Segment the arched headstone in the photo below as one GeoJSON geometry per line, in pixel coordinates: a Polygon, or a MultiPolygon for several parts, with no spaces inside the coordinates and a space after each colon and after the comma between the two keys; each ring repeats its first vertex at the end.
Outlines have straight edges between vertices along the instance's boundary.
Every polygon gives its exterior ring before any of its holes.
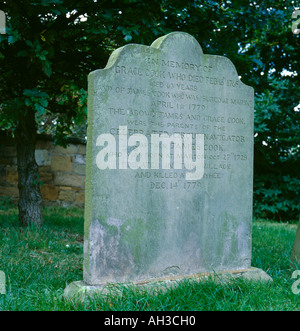
{"type": "Polygon", "coordinates": [[[84,266],[84,283],[90,286],[103,286],[108,283],[141,283],[190,277],[205,273],[252,274],[259,278],[265,276],[264,272],[251,268],[251,254],[253,162],[254,90],[241,81],[232,62],[225,57],[204,54],[197,40],[187,33],[175,32],[158,39],[150,46],[130,44],[113,52],[105,69],[93,71],[89,76],[88,126],[86,176],[84,266]]]}

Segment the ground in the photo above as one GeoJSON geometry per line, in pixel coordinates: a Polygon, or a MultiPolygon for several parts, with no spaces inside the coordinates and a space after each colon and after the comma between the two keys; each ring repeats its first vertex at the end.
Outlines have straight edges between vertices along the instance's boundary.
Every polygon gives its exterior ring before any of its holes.
{"type": "Polygon", "coordinates": [[[296,280],[291,278],[294,271],[300,269],[300,265],[290,265],[290,256],[297,227],[297,223],[277,223],[269,221],[257,220],[253,221],[253,243],[252,266],[260,268],[267,272],[273,279],[273,283],[261,283],[238,280],[228,284],[209,282],[199,283],[188,281],[184,282],[177,287],[164,292],[159,292],[154,295],[132,288],[124,289],[123,295],[113,294],[105,298],[98,298],[81,302],[69,302],[63,299],[63,292],[67,284],[82,279],[83,251],[83,211],[79,209],[49,208],[44,209],[45,224],[42,228],[32,227],[27,228],[19,226],[16,207],[2,204],[0,208],[0,269],[6,273],[6,295],[0,295],[0,310],[22,311],[33,310],[84,310],[125,311],[173,311],[232,310],[236,311],[245,310],[300,310],[300,294],[293,294],[292,285],[296,280]]]}

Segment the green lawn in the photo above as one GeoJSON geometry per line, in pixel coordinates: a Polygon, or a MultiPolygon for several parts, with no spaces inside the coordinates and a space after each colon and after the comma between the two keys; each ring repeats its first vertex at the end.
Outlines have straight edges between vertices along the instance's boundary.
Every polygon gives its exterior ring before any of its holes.
{"type": "Polygon", "coordinates": [[[209,281],[200,283],[189,281],[183,282],[177,287],[164,292],[159,292],[155,295],[131,288],[125,289],[122,295],[113,295],[109,297],[81,302],[68,302],[63,299],[63,291],[67,284],[73,281],[82,280],[83,248],[83,214],[81,210],[75,209],[45,209],[45,224],[41,229],[19,227],[17,216],[17,210],[13,208],[7,209],[0,206],[0,269],[6,273],[7,280],[6,295],[0,295],[0,310],[20,311],[29,310],[97,310],[134,311],[139,310],[162,311],[243,310],[300,310],[300,294],[296,295],[292,293],[291,286],[293,282],[291,276],[294,270],[300,269],[300,266],[289,266],[289,260],[297,225],[293,224],[284,224],[262,221],[254,221],[253,228],[253,252],[252,265],[266,271],[274,279],[273,283],[269,284],[237,280],[229,284],[214,283],[209,281]]]}

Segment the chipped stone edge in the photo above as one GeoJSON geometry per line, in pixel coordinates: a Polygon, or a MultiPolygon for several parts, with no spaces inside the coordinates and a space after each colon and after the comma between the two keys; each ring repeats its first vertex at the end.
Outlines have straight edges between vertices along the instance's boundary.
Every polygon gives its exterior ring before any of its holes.
{"type": "Polygon", "coordinates": [[[218,282],[227,282],[237,278],[252,281],[273,282],[272,278],[264,271],[261,269],[252,267],[248,269],[233,270],[211,273],[210,272],[177,277],[161,278],[133,283],[110,283],[103,285],[89,285],[82,281],[71,282],[65,289],[63,296],[66,300],[83,300],[87,298],[92,298],[95,296],[104,296],[114,294],[121,295],[124,288],[135,287],[138,289],[155,292],[159,290],[166,290],[178,284],[178,282],[187,280],[196,281],[212,280],[218,282]]]}
{"type": "Polygon", "coordinates": [[[0,295],[5,295],[6,293],[6,276],[4,272],[0,270],[0,295]]]}

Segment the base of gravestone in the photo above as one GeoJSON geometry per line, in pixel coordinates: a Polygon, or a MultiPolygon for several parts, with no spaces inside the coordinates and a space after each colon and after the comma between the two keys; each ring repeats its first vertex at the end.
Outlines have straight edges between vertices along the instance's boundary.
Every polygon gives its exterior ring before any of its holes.
{"type": "Polygon", "coordinates": [[[88,297],[104,296],[117,294],[118,295],[122,294],[123,290],[127,288],[136,288],[154,293],[158,291],[163,291],[175,286],[181,281],[203,281],[208,280],[224,282],[228,282],[236,278],[249,280],[250,281],[254,281],[273,282],[272,278],[265,272],[261,269],[252,267],[248,269],[238,270],[224,271],[216,273],[204,273],[192,275],[177,277],[162,278],[158,279],[153,279],[136,283],[111,283],[103,285],[89,285],[82,281],[77,281],[69,284],[64,291],[64,298],[68,300],[82,300],[88,297]]]}

